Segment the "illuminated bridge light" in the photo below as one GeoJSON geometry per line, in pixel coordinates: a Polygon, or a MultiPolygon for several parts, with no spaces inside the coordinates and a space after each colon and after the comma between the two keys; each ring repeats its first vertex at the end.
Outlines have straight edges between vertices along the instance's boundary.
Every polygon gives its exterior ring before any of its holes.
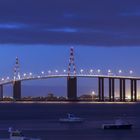
{"type": "Polygon", "coordinates": [[[55,70],[56,73],[58,73],[58,70],[55,70]]]}
{"type": "Polygon", "coordinates": [[[97,71],[99,75],[101,71],[101,70],[99,68],[97,71]]]}
{"type": "Polygon", "coordinates": [[[112,72],[109,68],[108,73],[109,77],[110,76],[114,74],[112,72]]]}
{"type": "Polygon", "coordinates": [[[11,78],[8,77],[5,79],[9,80],[11,78]]]}
{"type": "Polygon", "coordinates": [[[18,79],[20,79],[21,78],[19,74],[18,75],[18,79]]]}
{"type": "Polygon", "coordinates": [[[66,70],[64,68],[63,72],[66,73],[66,70]]]}
{"type": "Polygon", "coordinates": [[[44,71],[40,72],[43,74],[44,74],[44,71]]]}
{"type": "Polygon", "coordinates": [[[25,73],[23,74],[24,78],[27,74],[25,73]]]}
{"type": "Polygon", "coordinates": [[[111,70],[109,68],[108,73],[111,73],[111,70]]]}
{"type": "Polygon", "coordinates": [[[84,70],[82,69],[81,68],[80,73],[83,73],[84,70]]]}
{"type": "Polygon", "coordinates": [[[14,75],[13,80],[16,80],[16,77],[14,75]]]}
{"type": "Polygon", "coordinates": [[[30,71],[29,75],[32,76],[32,73],[30,71]]]}
{"type": "Polygon", "coordinates": [[[133,74],[133,71],[131,70],[128,72],[131,74],[133,74]]]}
{"type": "Polygon", "coordinates": [[[3,81],[4,81],[4,78],[0,79],[3,81]]]}
{"type": "Polygon", "coordinates": [[[51,70],[50,71],[49,69],[48,74],[51,74],[51,70]]]}
{"type": "Polygon", "coordinates": [[[122,70],[121,70],[118,71],[120,75],[122,72],[122,70]]]}
{"type": "Polygon", "coordinates": [[[90,69],[90,73],[92,74],[93,73],[93,69],[90,69]]]}
{"type": "Polygon", "coordinates": [[[37,78],[41,78],[41,76],[37,76],[37,78]]]}

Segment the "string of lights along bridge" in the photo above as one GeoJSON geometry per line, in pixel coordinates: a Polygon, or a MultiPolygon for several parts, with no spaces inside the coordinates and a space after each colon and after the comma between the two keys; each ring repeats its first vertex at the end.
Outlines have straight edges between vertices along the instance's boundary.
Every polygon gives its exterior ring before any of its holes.
{"type": "Polygon", "coordinates": [[[108,82],[108,101],[112,102],[115,101],[115,82],[119,80],[119,100],[116,100],[121,102],[121,101],[125,102],[126,100],[126,81],[130,81],[130,99],[133,103],[137,101],[137,83],[140,79],[140,77],[133,76],[133,72],[132,70],[128,71],[128,75],[122,75],[125,73],[121,70],[117,70],[119,71],[115,74],[110,70],[108,70],[106,74],[103,74],[101,70],[100,69],[94,70],[96,69],[85,70],[83,69],[77,70],[76,67],[74,60],[74,49],[70,47],[70,56],[67,71],[66,69],[61,71],[55,70],[41,71],[40,74],[34,74],[31,72],[27,74],[27,73],[20,74],[20,66],[18,57],[17,56],[14,68],[14,73],[12,78],[8,77],[0,79],[0,98],[3,99],[3,94],[4,96],[3,89],[4,85],[11,84],[12,84],[13,88],[13,99],[18,100],[20,100],[22,91],[21,92],[22,81],[31,80],[45,79],[54,78],[67,78],[67,100],[70,101],[77,101],[77,79],[80,78],[93,78],[97,79],[98,93],[97,92],[98,101],[105,101],[105,92],[104,94],[105,88],[104,89],[105,82],[109,81],[108,82]]]}

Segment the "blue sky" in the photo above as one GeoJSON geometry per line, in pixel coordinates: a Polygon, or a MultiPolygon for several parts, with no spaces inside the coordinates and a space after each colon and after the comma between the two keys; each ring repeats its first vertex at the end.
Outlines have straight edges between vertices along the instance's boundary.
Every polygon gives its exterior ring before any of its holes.
{"type": "MultiPolygon", "coordinates": [[[[22,74],[31,72],[37,74],[37,73],[41,73],[41,71],[56,70],[60,71],[61,73],[65,68],[67,71],[68,67],[70,52],[70,47],[72,46],[65,45],[67,46],[47,45],[16,45],[10,44],[12,45],[1,45],[0,49],[1,53],[1,70],[0,74],[8,76],[6,75],[12,76],[13,74],[13,68],[15,63],[15,59],[17,55],[18,56],[20,65],[20,71],[22,74]]],[[[140,48],[138,47],[97,47],[83,46],[79,46],[75,45],[74,48],[74,54],[76,67],[77,71],[80,71],[80,69],[88,70],[92,69],[96,71],[97,69],[101,69],[102,73],[106,74],[108,69],[109,69],[113,70],[111,71],[117,74],[119,69],[123,71],[125,75],[129,74],[129,70],[133,70],[133,74],[135,75],[139,75],[140,71],[139,64],[139,54],[140,48]]]]}
{"type": "MultiPolygon", "coordinates": [[[[13,74],[13,68],[15,61],[15,57],[18,56],[20,60],[21,69],[21,73],[27,72],[40,73],[42,70],[45,71],[58,69],[60,71],[67,69],[69,57],[69,50],[72,45],[75,49],[75,61],[77,69],[101,69],[103,73],[107,73],[107,70],[110,69],[117,73],[119,69],[123,70],[124,74],[128,74],[129,70],[133,70],[135,75],[140,75],[140,71],[139,62],[140,58],[139,54],[140,50],[140,1],[138,0],[90,0],[23,0],[1,0],[0,5],[0,69],[1,67],[0,76],[1,77],[13,74]]],[[[43,86],[42,94],[46,95],[49,92],[53,92],[58,95],[66,92],[65,79],[59,80],[58,79],[50,82],[46,81],[27,82],[23,85],[31,85],[29,86],[38,85],[43,86]],[[50,87],[45,87],[46,84],[50,87]],[[56,86],[59,88],[54,88],[56,86]]],[[[85,81],[81,80],[79,82],[79,93],[83,94],[85,93],[89,93],[93,90],[92,83],[94,81],[87,80],[88,85],[84,85],[85,81]]],[[[29,95],[31,93],[36,95],[38,91],[30,88],[29,95]]],[[[24,91],[25,95],[28,91],[24,91]]]]}

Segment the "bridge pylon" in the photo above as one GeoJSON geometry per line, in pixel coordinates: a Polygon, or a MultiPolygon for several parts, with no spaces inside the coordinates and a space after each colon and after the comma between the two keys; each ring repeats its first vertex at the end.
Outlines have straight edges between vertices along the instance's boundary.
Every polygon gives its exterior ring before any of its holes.
{"type": "Polygon", "coordinates": [[[68,68],[68,72],[67,85],[67,96],[68,100],[72,101],[76,101],[77,99],[77,83],[76,70],[76,66],[74,60],[74,49],[72,46],[70,49],[70,55],[68,68]],[[71,67],[73,67],[73,70],[71,74],[71,71],[71,67]]]}
{"type": "Polygon", "coordinates": [[[14,77],[13,82],[14,80],[13,85],[13,98],[16,100],[20,100],[21,98],[21,87],[20,74],[20,69],[19,60],[17,56],[16,58],[16,62],[14,68],[14,75],[13,79],[14,77]]]}
{"type": "Polygon", "coordinates": [[[20,66],[18,57],[16,57],[16,60],[14,68],[14,78],[13,76],[14,80],[19,80],[20,78],[20,66]]]}

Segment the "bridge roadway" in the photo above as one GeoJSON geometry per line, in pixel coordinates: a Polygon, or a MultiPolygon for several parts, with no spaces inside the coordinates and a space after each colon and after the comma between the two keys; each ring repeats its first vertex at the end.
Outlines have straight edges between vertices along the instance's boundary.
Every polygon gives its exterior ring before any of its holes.
{"type": "MultiPolygon", "coordinates": [[[[34,76],[22,77],[19,79],[13,80],[15,79],[6,80],[2,80],[0,81],[0,85],[3,85],[12,84],[16,81],[21,81],[36,80],[40,80],[52,78],[64,78],[69,76],[67,74],[63,74],[61,75],[45,75],[41,76],[43,75],[34,76]]],[[[132,76],[124,76],[108,75],[99,75],[83,74],[78,74],[75,76],[76,75],[71,75],[71,77],[88,78],[103,78],[110,79],[108,78],[118,79],[133,80],[140,80],[140,77],[132,76]]]]}
{"type": "Polygon", "coordinates": [[[3,86],[9,84],[13,84],[13,98],[16,99],[20,99],[21,97],[21,83],[22,81],[33,80],[40,80],[52,78],[67,78],[67,95],[68,99],[72,100],[76,100],[77,96],[77,78],[94,78],[98,79],[98,93],[99,101],[104,101],[104,79],[108,79],[109,83],[109,101],[115,101],[115,80],[118,79],[120,84],[120,101],[125,101],[126,97],[126,86],[125,82],[126,80],[130,80],[130,87],[131,97],[131,101],[137,101],[137,81],[140,80],[140,77],[132,76],[128,76],[110,75],[99,75],[83,74],[71,75],[68,79],[68,75],[66,74],[54,74],[52,75],[48,75],[26,76],[26,77],[24,76],[20,78],[16,79],[2,79],[0,82],[0,96],[2,99],[3,95],[3,86]]]}

